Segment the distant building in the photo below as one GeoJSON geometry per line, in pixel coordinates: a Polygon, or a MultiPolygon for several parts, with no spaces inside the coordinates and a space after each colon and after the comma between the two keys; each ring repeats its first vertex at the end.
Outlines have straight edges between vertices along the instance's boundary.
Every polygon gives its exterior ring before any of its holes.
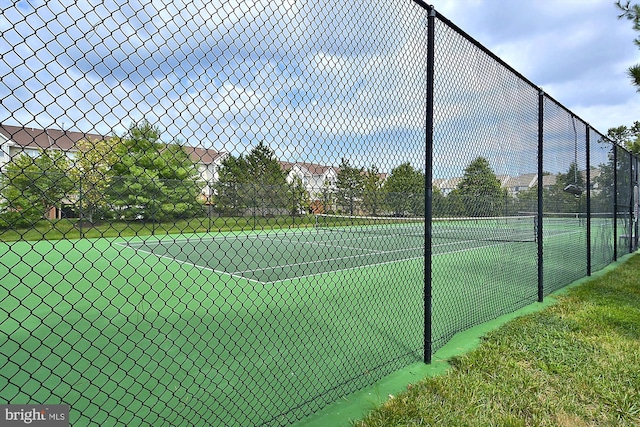
{"type": "MultiPolygon", "coordinates": [[[[31,127],[22,127],[6,125],[0,125],[0,174],[11,159],[22,154],[26,154],[33,157],[37,157],[41,150],[58,150],[64,152],[69,159],[73,159],[78,151],[78,143],[82,140],[103,140],[109,137],[96,134],[54,129],[42,129],[31,127]]],[[[206,203],[211,201],[211,197],[213,193],[213,185],[218,179],[218,171],[224,159],[228,154],[210,149],[188,146],[184,147],[193,162],[197,165],[202,185],[202,196],[206,203]]],[[[50,213],[50,218],[61,218],[61,209],[56,209],[50,213]]]]}
{"type": "Polygon", "coordinates": [[[339,168],[317,164],[304,162],[281,162],[282,168],[288,172],[287,177],[287,182],[290,183],[296,178],[300,180],[308,193],[311,204],[312,212],[321,213],[334,208],[332,206],[324,206],[325,202],[323,199],[327,190],[335,190],[339,168]]]}

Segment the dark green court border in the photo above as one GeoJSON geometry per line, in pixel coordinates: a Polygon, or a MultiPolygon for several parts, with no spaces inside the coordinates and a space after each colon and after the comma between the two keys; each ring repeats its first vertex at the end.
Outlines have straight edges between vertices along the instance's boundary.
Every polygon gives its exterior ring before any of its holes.
{"type": "Polygon", "coordinates": [[[463,355],[478,347],[481,342],[481,337],[514,319],[532,313],[541,311],[557,302],[557,297],[576,287],[595,279],[609,272],[624,263],[636,253],[632,253],[621,257],[615,262],[589,276],[576,281],[554,292],[545,298],[544,302],[531,304],[516,311],[499,317],[466,330],[457,334],[433,355],[433,364],[415,363],[393,373],[378,381],[373,385],[350,395],[326,407],[322,410],[293,425],[297,427],[331,427],[350,426],[353,421],[363,418],[367,413],[387,401],[390,397],[407,389],[409,385],[417,382],[426,377],[433,377],[445,374],[451,366],[448,361],[454,357],[463,355]]]}

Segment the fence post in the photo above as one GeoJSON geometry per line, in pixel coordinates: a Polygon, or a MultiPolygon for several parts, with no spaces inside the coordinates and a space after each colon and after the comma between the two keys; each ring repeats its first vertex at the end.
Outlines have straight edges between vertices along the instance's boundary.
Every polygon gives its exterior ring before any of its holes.
{"type": "Polygon", "coordinates": [[[618,147],[617,144],[613,143],[613,208],[613,253],[613,261],[617,260],[618,241],[617,224],[618,217],[617,212],[618,201],[617,192],[618,185],[617,178],[617,151],[618,147]]]}
{"type": "Polygon", "coordinates": [[[591,276],[592,272],[591,245],[591,202],[590,191],[591,185],[590,162],[590,127],[587,123],[585,126],[586,132],[586,215],[587,213],[586,223],[587,231],[586,229],[587,237],[586,235],[587,243],[587,275],[591,276]]]}
{"type": "Polygon", "coordinates": [[[633,155],[631,161],[634,166],[633,181],[633,194],[632,198],[633,208],[633,215],[633,250],[638,250],[638,203],[640,202],[638,199],[638,157],[635,155],[633,155]]]}
{"type": "Polygon", "coordinates": [[[538,100],[538,174],[537,214],[536,221],[538,253],[538,302],[543,302],[544,296],[543,269],[543,171],[543,149],[544,137],[543,133],[544,129],[544,92],[539,89],[538,100]]]}
{"type": "Polygon", "coordinates": [[[424,303],[424,330],[423,359],[425,364],[430,364],[432,355],[432,282],[431,278],[432,260],[432,183],[433,174],[432,170],[433,148],[434,77],[435,73],[434,67],[435,23],[436,12],[433,6],[429,6],[427,37],[427,64],[426,77],[427,81],[426,106],[425,187],[425,248],[424,271],[424,289],[423,293],[424,303]]]}
{"type": "Polygon", "coordinates": [[[628,154],[629,162],[629,185],[628,187],[629,195],[627,199],[627,203],[629,204],[628,211],[629,216],[628,221],[628,225],[627,230],[624,231],[627,236],[627,240],[626,238],[628,252],[631,253],[633,249],[633,193],[634,189],[633,162],[633,155],[629,150],[628,154]]]}

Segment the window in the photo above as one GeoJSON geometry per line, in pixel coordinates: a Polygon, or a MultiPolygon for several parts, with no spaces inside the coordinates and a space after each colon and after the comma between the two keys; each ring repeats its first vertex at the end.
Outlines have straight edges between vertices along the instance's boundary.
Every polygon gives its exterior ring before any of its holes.
{"type": "Polygon", "coordinates": [[[33,158],[36,158],[40,156],[40,151],[37,149],[25,148],[23,151],[23,153],[33,158]]]}

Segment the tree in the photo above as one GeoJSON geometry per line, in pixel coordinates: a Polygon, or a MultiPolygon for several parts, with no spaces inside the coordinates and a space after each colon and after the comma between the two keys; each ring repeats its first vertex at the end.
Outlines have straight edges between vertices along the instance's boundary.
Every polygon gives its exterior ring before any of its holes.
{"type": "Polygon", "coordinates": [[[446,215],[446,198],[438,187],[433,187],[432,192],[432,217],[442,217],[446,215]]]}
{"type": "Polygon", "coordinates": [[[631,152],[635,154],[640,154],[640,122],[636,121],[630,128],[624,125],[608,129],[607,135],[613,142],[620,146],[624,147],[631,152]]]}
{"type": "Polygon", "coordinates": [[[419,215],[424,214],[425,174],[413,168],[409,162],[400,165],[393,169],[389,177],[385,183],[384,189],[388,205],[395,215],[403,216],[408,214],[413,215],[419,215]]]}
{"type": "MultiPolygon", "coordinates": [[[[536,213],[538,209],[538,189],[537,185],[532,186],[532,187],[518,192],[513,201],[514,207],[508,212],[514,213],[518,212],[531,213],[536,213]]],[[[543,187],[543,196],[544,200],[548,200],[548,191],[543,187]]]]}
{"type": "MultiPolygon", "coordinates": [[[[633,22],[633,29],[636,31],[640,31],[640,6],[637,4],[631,5],[631,1],[627,1],[623,6],[621,1],[619,0],[616,3],[617,7],[623,12],[618,18],[625,18],[633,22]]],[[[632,65],[628,70],[628,74],[632,81],[632,83],[640,92],[640,64],[632,65]]],[[[634,43],[640,47],[640,38],[635,38],[634,43]]]]}
{"type": "Polygon", "coordinates": [[[198,198],[200,191],[198,184],[198,172],[196,164],[192,161],[184,148],[178,141],[168,144],[160,142],[159,130],[146,121],[136,125],[132,125],[124,137],[112,140],[115,144],[114,151],[118,159],[113,165],[110,171],[111,178],[108,193],[111,204],[115,208],[117,216],[127,219],[151,219],[160,221],[170,219],[182,218],[199,214],[202,210],[198,198]]]}
{"type": "Polygon", "coordinates": [[[556,176],[556,182],[552,185],[545,201],[545,211],[552,212],[575,212],[586,209],[586,189],[584,177],[580,172],[576,162],[572,162],[569,167],[567,173],[558,173],[556,176]],[[577,195],[567,191],[566,190],[568,186],[574,186],[582,190],[581,194],[577,195]]]}
{"type": "Polygon", "coordinates": [[[378,215],[382,208],[385,200],[384,189],[384,181],[381,174],[376,166],[372,165],[365,173],[364,180],[362,206],[372,215],[378,215]]]}
{"type": "Polygon", "coordinates": [[[2,199],[2,225],[6,227],[19,226],[26,226],[46,217],[47,213],[54,207],[59,207],[64,199],[70,196],[74,186],[68,175],[70,167],[69,161],[64,152],[57,150],[39,150],[38,156],[33,158],[26,154],[22,154],[15,158],[8,164],[0,178],[0,195],[2,199]]]}
{"type": "Polygon", "coordinates": [[[289,187],[286,181],[287,172],[283,170],[280,163],[276,157],[274,151],[267,146],[261,141],[257,146],[253,148],[246,158],[247,172],[247,176],[250,180],[250,206],[256,209],[258,213],[264,216],[278,212],[289,207],[291,198],[289,192],[289,187]]]}
{"type": "Polygon", "coordinates": [[[114,147],[120,142],[116,136],[105,140],[81,140],[76,144],[79,150],[76,154],[73,166],[70,171],[70,176],[74,182],[77,199],[77,205],[79,209],[81,219],[85,219],[91,223],[94,223],[94,215],[100,211],[107,211],[108,205],[106,195],[112,177],[109,172],[118,159],[115,154],[114,147]]]}
{"type": "Polygon", "coordinates": [[[243,215],[247,209],[251,209],[252,214],[266,215],[286,209],[291,209],[291,199],[290,188],[286,181],[286,173],[281,167],[273,151],[261,141],[245,158],[242,154],[237,157],[230,155],[223,161],[219,170],[219,180],[215,187],[216,193],[216,208],[225,215],[243,215]]]}
{"type": "Polygon", "coordinates": [[[507,195],[506,189],[501,188],[500,183],[486,158],[478,157],[465,169],[463,177],[457,187],[466,215],[474,217],[479,216],[493,216],[502,213],[507,195]]]}
{"type": "Polygon", "coordinates": [[[309,193],[300,178],[297,176],[293,178],[293,179],[289,185],[289,192],[291,196],[291,200],[290,211],[292,216],[296,216],[309,211],[310,205],[310,200],[309,193]]]}
{"type": "Polygon", "coordinates": [[[315,213],[333,213],[335,204],[335,190],[329,181],[325,180],[321,189],[317,196],[319,199],[319,205],[316,205],[315,213]]]}
{"type": "Polygon", "coordinates": [[[244,188],[244,184],[248,182],[248,170],[245,159],[242,155],[238,157],[229,154],[222,162],[218,171],[219,175],[218,181],[214,186],[216,197],[216,208],[222,215],[231,216],[236,216],[241,214],[246,207],[244,188]]]}
{"type": "Polygon", "coordinates": [[[363,168],[356,168],[351,166],[348,160],[343,158],[337,175],[336,186],[336,203],[349,213],[349,215],[354,215],[357,211],[362,200],[364,185],[364,172],[363,168]]]}
{"type": "Polygon", "coordinates": [[[448,217],[460,217],[466,215],[466,210],[464,202],[460,190],[456,188],[443,198],[442,208],[440,212],[441,216],[448,217]]]}

